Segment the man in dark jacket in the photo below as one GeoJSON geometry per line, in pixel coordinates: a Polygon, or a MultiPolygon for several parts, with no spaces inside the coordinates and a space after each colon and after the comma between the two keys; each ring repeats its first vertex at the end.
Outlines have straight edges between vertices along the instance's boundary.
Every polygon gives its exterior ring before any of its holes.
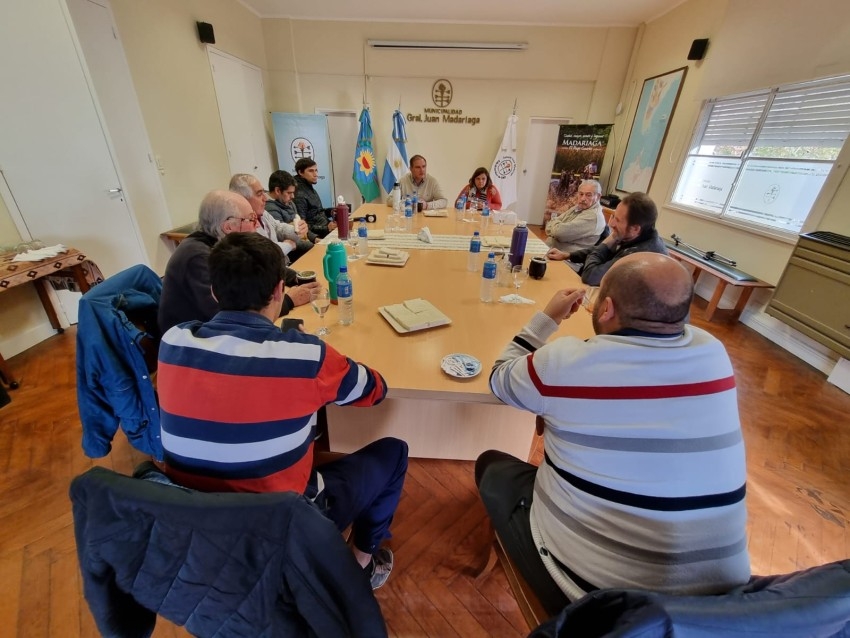
{"type": "MultiPolygon", "coordinates": [[[[197,230],[182,241],[169,260],[163,279],[163,288],[158,311],[158,324],[162,333],[177,324],[193,320],[205,321],[212,318],[218,311],[218,303],[211,294],[208,260],[211,251],[216,242],[231,232],[254,232],[256,228],[256,216],[247,200],[239,194],[227,191],[211,191],[204,198],[200,206],[197,230]]],[[[287,292],[283,308],[284,315],[294,307],[309,303],[311,289],[319,286],[313,283],[295,287],[295,271],[287,268],[286,273],[287,292]]]]}
{"type": "Polygon", "coordinates": [[[298,212],[307,224],[310,230],[319,237],[324,238],[330,232],[336,229],[336,223],[330,220],[329,213],[331,209],[323,208],[321,198],[313,187],[318,181],[318,169],[317,164],[313,159],[303,158],[296,161],[295,168],[297,175],[295,179],[296,183],[295,204],[298,212]]]}
{"type": "MultiPolygon", "coordinates": [[[[272,173],[269,179],[268,190],[268,198],[265,204],[265,209],[276,221],[293,224],[299,216],[293,201],[295,196],[296,184],[294,177],[286,171],[279,170],[272,173]]],[[[292,262],[310,250],[320,239],[314,232],[308,231],[306,237],[299,238],[296,242],[296,249],[288,256],[292,262]]]]}
{"type": "Polygon", "coordinates": [[[657,207],[647,194],[636,192],[625,197],[620,203],[609,221],[610,235],[596,246],[572,252],[564,252],[554,248],[547,253],[547,259],[558,261],[565,260],[581,265],[579,272],[583,283],[592,286],[599,286],[603,277],[615,262],[627,255],[640,252],[653,252],[667,255],[667,251],[663,241],[659,236],[655,228],[657,217],[657,207]]]}

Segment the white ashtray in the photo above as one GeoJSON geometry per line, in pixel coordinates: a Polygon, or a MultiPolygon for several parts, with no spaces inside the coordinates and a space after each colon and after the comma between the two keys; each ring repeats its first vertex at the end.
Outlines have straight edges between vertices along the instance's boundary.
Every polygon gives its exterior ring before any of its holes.
{"type": "Polygon", "coordinates": [[[481,370],[481,364],[479,360],[471,355],[459,353],[456,353],[445,356],[441,361],[441,368],[445,373],[457,378],[471,378],[477,376],[481,370]]]}

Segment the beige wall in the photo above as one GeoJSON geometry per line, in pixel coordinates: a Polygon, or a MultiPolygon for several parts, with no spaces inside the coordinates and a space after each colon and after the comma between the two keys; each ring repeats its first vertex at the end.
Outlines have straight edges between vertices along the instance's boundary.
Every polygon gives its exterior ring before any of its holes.
{"type": "MultiPolygon", "coordinates": [[[[203,195],[211,189],[226,187],[230,174],[206,48],[198,40],[195,22],[202,21],[214,24],[217,48],[262,68],[266,66],[261,20],[234,0],[110,0],[128,61],[152,148],[166,172],[162,177],[164,191],[174,227],[197,219],[198,205],[203,195]]],[[[7,358],[53,334],[43,310],[30,285],[2,294],[0,306],[0,349],[7,358]]],[[[19,236],[6,208],[0,200],[0,245],[18,241],[19,236]]],[[[151,226],[140,219],[140,227],[151,226]]],[[[168,228],[154,229],[157,234],[168,228]]],[[[145,211],[135,211],[141,217],[145,211]]]]}
{"type": "Polygon", "coordinates": [[[4,201],[0,197],[0,247],[7,246],[11,246],[19,242],[21,238],[19,233],[11,218],[4,201]]]}
{"type": "MultiPolygon", "coordinates": [[[[661,206],[658,228],[665,237],[675,232],[687,241],[735,258],[743,269],[767,281],[777,282],[792,251],[793,245],[680,212],[668,206],[680,165],[704,99],[787,83],[850,72],[850,48],[847,44],[850,27],[850,5],[843,0],[821,0],[813,12],[812,5],[796,0],[691,0],[646,26],[634,63],[634,70],[626,85],[628,107],[615,122],[622,135],[631,125],[643,79],[683,66],[689,67],[680,97],[649,193],[661,206]],[[691,40],[706,37],[711,40],[706,58],[700,62],[686,61],[691,40]],[[826,22],[834,28],[824,29],[826,22]]],[[[850,178],[839,174],[836,179],[843,180],[833,201],[815,204],[826,208],[818,227],[850,235],[850,178]]],[[[616,180],[626,143],[621,137],[613,174],[616,180]]]]}
{"type": "Polygon", "coordinates": [[[272,111],[313,112],[316,108],[360,110],[365,94],[370,105],[379,165],[385,156],[393,111],[401,104],[402,113],[422,114],[425,107],[433,107],[431,88],[436,79],[449,79],[455,95],[449,108],[462,110],[464,115],[481,118],[477,125],[407,122],[408,154],[421,153],[429,160],[429,172],[438,179],[449,197],[454,197],[478,165],[490,166],[503,134],[507,118],[517,100],[519,156],[520,166],[529,116],[571,117],[576,123],[603,123],[612,121],[630,59],[636,28],[568,28],[479,26],[440,24],[362,23],[358,22],[263,20],[268,64],[270,107],[272,111]],[[368,39],[529,42],[524,52],[470,52],[377,50],[367,46],[368,39]]]}
{"type": "Polygon", "coordinates": [[[208,22],[214,26],[216,41],[214,47],[262,68],[266,66],[261,20],[235,0],[110,0],[126,53],[152,147],[165,171],[162,180],[174,227],[197,219],[198,205],[203,195],[211,189],[226,187],[230,174],[206,47],[198,39],[195,21],[208,22]]]}

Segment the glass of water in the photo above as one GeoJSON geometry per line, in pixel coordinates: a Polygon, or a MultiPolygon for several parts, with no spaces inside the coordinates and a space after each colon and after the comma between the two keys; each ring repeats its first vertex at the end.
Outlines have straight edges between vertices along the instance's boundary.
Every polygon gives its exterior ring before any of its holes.
{"type": "Polygon", "coordinates": [[[331,330],[325,326],[324,319],[325,315],[331,303],[329,292],[327,288],[320,288],[313,291],[311,295],[311,305],[313,309],[319,316],[321,320],[321,326],[314,334],[321,337],[331,334],[331,330]]]}

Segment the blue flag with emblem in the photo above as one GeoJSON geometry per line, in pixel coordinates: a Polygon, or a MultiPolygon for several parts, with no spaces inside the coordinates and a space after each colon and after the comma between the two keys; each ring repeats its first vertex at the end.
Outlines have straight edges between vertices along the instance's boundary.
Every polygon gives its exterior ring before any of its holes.
{"type": "Polygon", "coordinates": [[[395,182],[399,181],[404,174],[408,166],[408,158],[406,150],[406,144],[407,140],[405,128],[404,117],[400,111],[396,110],[393,115],[393,125],[392,134],[388,150],[383,173],[382,183],[386,192],[390,194],[395,182]]]}
{"type": "Polygon", "coordinates": [[[378,174],[373,150],[372,139],[373,135],[369,110],[364,107],[361,112],[359,120],[360,126],[354,161],[353,178],[365,201],[370,202],[380,196],[380,188],[378,182],[378,174]]]}

